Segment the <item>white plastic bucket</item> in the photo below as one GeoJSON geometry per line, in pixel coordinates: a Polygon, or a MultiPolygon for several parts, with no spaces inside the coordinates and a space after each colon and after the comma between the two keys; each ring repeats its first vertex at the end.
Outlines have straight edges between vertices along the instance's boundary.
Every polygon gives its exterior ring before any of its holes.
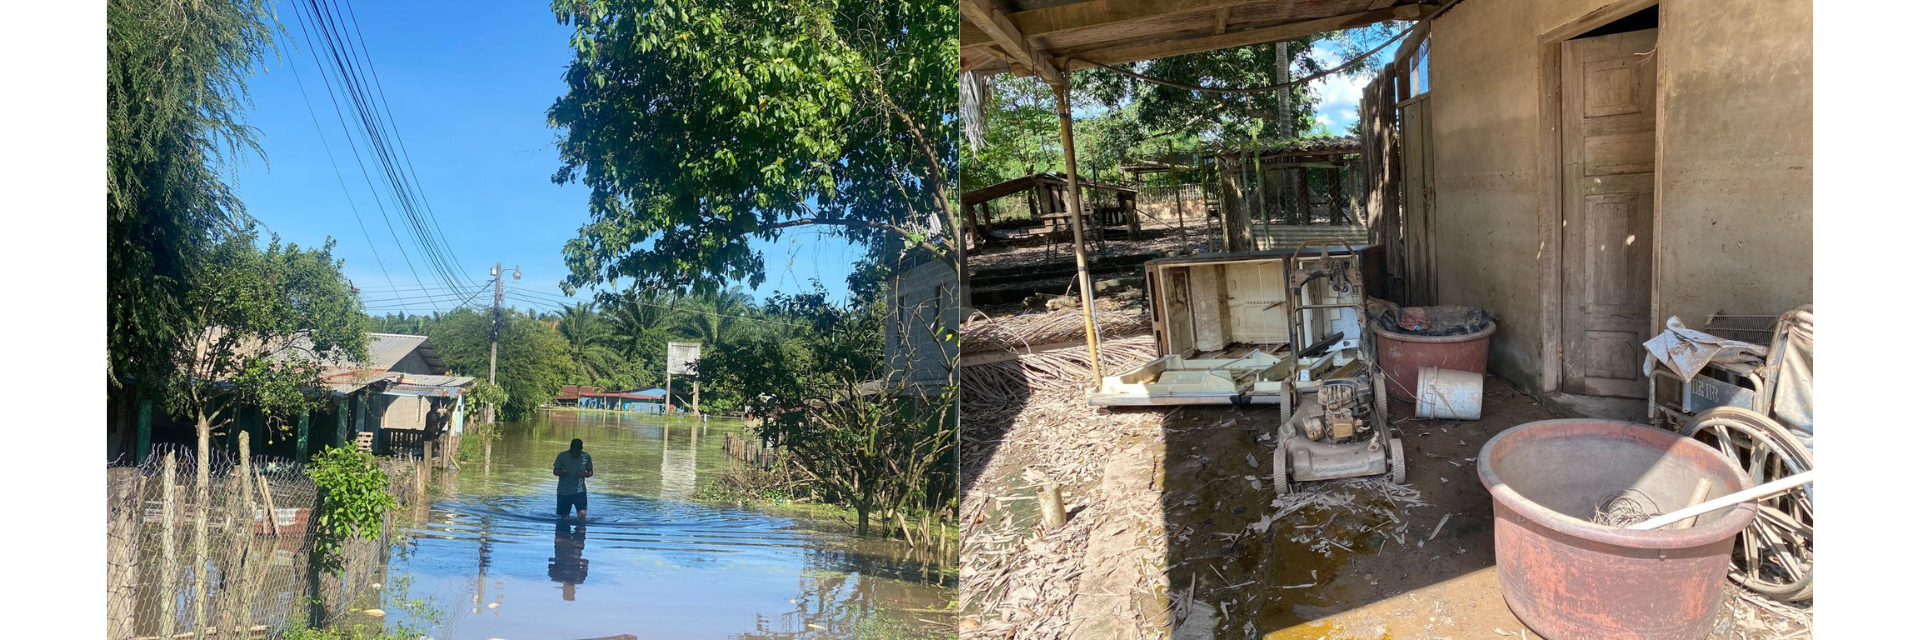
{"type": "Polygon", "coordinates": [[[1423,418],[1469,420],[1477,420],[1481,417],[1484,374],[1443,369],[1429,366],[1419,368],[1416,396],[1416,416],[1423,418]]]}

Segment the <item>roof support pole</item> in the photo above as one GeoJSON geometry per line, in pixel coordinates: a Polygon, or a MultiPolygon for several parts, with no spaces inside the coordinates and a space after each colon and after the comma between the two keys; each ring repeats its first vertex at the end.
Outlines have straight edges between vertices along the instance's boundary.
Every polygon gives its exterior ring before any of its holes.
{"type": "Polygon", "coordinates": [[[1070,96],[1071,78],[1062,73],[1061,81],[1053,85],[1060,122],[1065,166],[1067,177],[1067,208],[1073,231],[1078,285],[1080,290],[1086,339],[1090,355],[1091,371],[1095,388],[1100,384],[1103,377],[1099,341],[1096,331],[1096,321],[1093,290],[1089,272],[1080,188],[1073,132],[1070,96]]]}

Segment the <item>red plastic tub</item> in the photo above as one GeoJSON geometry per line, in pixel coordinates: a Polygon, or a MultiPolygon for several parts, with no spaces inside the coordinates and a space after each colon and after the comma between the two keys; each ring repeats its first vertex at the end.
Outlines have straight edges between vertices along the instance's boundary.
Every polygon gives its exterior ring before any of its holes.
{"type": "Polygon", "coordinates": [[[1669,512],[1686,506],[1696,483],[1704,478],[1711,485],[1707,500],[1751,487],[1747,474],[1701,442],[1648,426],[1608,420],[1568,419],[1527,423],[1504,431],[1485,443],[1477,462],[1480,479],[1493,498],[1496,565],[1501,592],[1511,611],[1532,630],[1551,640],[1594,638],[1692,640],[1708,637],[1723,597],[1734,538],[1757,516],[1752,501],[1705,514],[1691,528],[1636,531],[1589,522],[1595,508],[1616,495],[1632,492],[1655,504],[1657,512],[1669,512]]]}
{"type": "Polygon", "coordinates": [[[1490,339],[1498,324],[1489,321],[1487,327],[1475,333],[1446,336],[1424,336],[1386,331],[1375,325],[1370,328],[1375,337],[1379,363],[1385,375],[1388,395],[1396,399],[1408,402],[1417,402],[1418,376],[1420,368],[1428,366],[1485,375],[1490,339]]]}

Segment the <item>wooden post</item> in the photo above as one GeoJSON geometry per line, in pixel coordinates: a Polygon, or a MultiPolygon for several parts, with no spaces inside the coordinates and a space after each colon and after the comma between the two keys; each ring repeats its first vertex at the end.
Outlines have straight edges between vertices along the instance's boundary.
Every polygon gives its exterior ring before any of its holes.
{"type": "MultiPolygon", "coordinates": [[[[210,423],[203,420],[198,441],[198,452],[195,499],[192,505],[194,521],[194,560],[193,614],[191,619],[194,637],[200,637],[205,625],[205,597],[209,580],[207,564],[208,550],[207,530],[208,526],[208,511],[210,500],[210,423]]],[[[229,425],[237,428],[237,423],[229,425]]]]}
{"type": "Polygon", "coordinates": [[[153,400],[145,398],[140,398],[137,403],[137,409],[134,460],[136,465],[144,464],[150,455],[153,405],[153,400]]]}
{"type": "Polygon", "coordinates": [[[1295,194],[1295,218],[1298,224],[1312,224],[1310,192],[1310,167],[1300,167],[1292,170],[1295,174],[1293,181],[1296,185],[1295,194]]]}
{"type": "Polygon", "coordinates": [[[1348,219],[1348,215],[1340,210],[1340,200],[1346,200],[1346,188],[1342,188],[1341,182],[1346,180],[1346,161],[1342,160],[1337,162],[1327,173],[1327,224],[1332,225],[1339,225],[1348,219]]]}
{"type": "Polygon", "coordinates": [[[1167,147],[1168,166],[1175,189],[1176,208],[1178,224],[1182,237],[1183,245],[1185,244],[1186,231],[1184,209],[1184,185],[1181,181],[1177,167],[1177,159],[1169,143],[1167,147]]]}
{"type": "Polygon", "coordinates": [[[307,456],[309,445],[309,434],[310,412],[303,409],[297,419],[296,432],[296,450],[295,461],[303,463],[307,461],[307,456]]]}
{"type": "Polygon", "coordinates": [[[672,373],[668,371],[665,378],[665,385],[663,399],[663,415],[670,415],[673,404],[671,395],[672,387],[672,373]]]}
{"type": "Polygon", "coordinates": [[[170,638],[176,633],[177,623],[179,568],[176,539],[177,525],[176,515],[177,469],[176,454],[169,450],[164,460],[162,496],[162,542],[163,564],[161,578],[162,608],[160,636],[170,638]]]}
{"type": "MultiPolygon", "coordinates": [[[[1272,234],[1273,212],[1267,198],[1267,176],[1264,170],[1262,155],[1260,150],[1256,148],[1253,154],[1253,177],[1252,188],[1260,211],[1259,222],[1268,248],[1272,248],[1272,234]]],[[[1249,245],[1248,250],[1257,251],[1262,249],[1261,240],[1256,237],[1249,245]]],[[[1253,221],[1250,216],[1249,229],[1253,228],[1253,221]]]]}
{"type": "Polygon", "coordinates": [[[133,636],[135,632],[137,597],[139,583],[137,554],[144,513],[144,478],[139,469],[117,467],[109,470],[109,485],[111,489],[108,554],[108,595],[107,612],[109,637],[120,638],[133,636]]]}
{"type": "MultiPolygon", "coordinates": [[[[250,449],[251,433],[243,431],[237,434],[239,462],[238,472],[229,474],[225,495],[226,513],[222,528],[227,534],[227,543],[221,554],[225,561],[221,563],[222,584],[219,597],[215,602],[216,630],[236,630],[239,603],[245,588],[235,579],[244,564],[244,556],[252,537],[254,502],[249,486],[251,480],[250,449]],[[240,491],[237,499],[233,492],[236,486],[240,491]]],[[[219,635],[215,630],[208,635],[219,635]]]]}
{"type": "Polygon", "coordinates": [[[1101,383],[1102,373],[1094,297],[1088,264],[1077,161],[1072,134],[1073,125],[1070,98],[1070,76],[1062,74],[1061,83],[1054,86],[1057,111],[1061,125],[1064,157],[1068,183],[1066,192],[1068,209],[1073,232],[1076,258],[1077,280],[1081,294],[1085,336],[1089,351],[1092,384],[1096,387],[1101,383]]]}
{"type": "Polygon", "coordinates": [[[350,403],[347,397],[343,396],[335,401],[335,436],[332,443],[333,446],[343,447],[347,445],[347,438],[350,413],[350,403]]]}
{"type": "Polygon", "coordinates": [[[1048,481],[1039,489],[1038,498],[1043,524],[1046,530],[1054,530],[1066,524],[1066,512],[1058,484],[1048,481]]]}

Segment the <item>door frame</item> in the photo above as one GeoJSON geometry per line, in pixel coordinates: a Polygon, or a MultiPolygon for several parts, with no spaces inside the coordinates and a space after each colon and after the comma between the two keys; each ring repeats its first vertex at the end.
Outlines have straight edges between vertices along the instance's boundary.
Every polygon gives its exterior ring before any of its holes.
{"type": "MultiPolygon", "coordinates": [[[[1539,103],[1537,172],[1538,230],[1541,247],[1538,262],[1540,283],[1541,389],[1544,394],[1559,391],[1563,383],[1564,349],[1562,298],[1564,262],[1562,152],[1561,110],[1562,106],[1562,45],[1570,39],[1650,7],[1659,6],[1664,27],[1664,7],[1656,0],[1618,0],[1541,34],[1538,38],[1539,103]]],[[[1650,310],[1651,331],[1657,334],[1663,322],[1659,319],[1663,208],[1662,163],[1665,147],[1664,101],[1668,76],[1664,64],[1656,69],[1655,98],[1654,184],[1651,239],[1650,310]]]]}

